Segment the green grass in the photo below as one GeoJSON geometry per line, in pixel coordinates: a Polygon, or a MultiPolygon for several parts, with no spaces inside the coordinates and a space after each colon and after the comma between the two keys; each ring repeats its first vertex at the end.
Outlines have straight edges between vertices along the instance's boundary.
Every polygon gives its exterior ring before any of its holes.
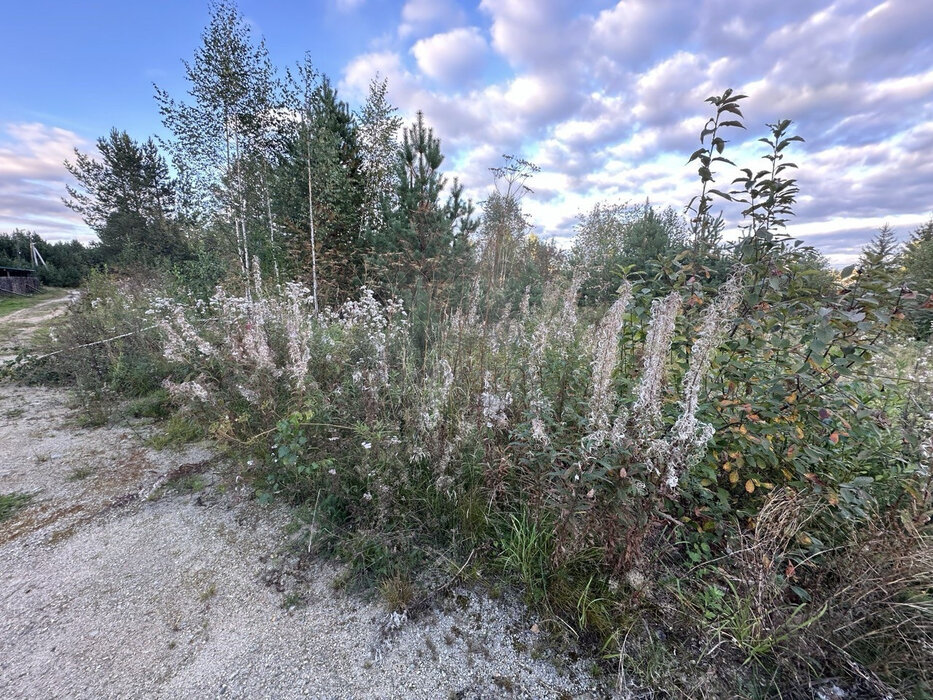
{"type": "Polygon", "coordinates": [[[21,493],[9,493],[7,494],[0,494],[0,522],[12,517],[16,512],[30,503],[33,497],[31,494],[21,493]]]}
{"type": "Polygon", "coordinates": [[[68,290],[60,288],[44,288],[41,292],[27,296],[10,295],[5,293],[0,293],[0,318],[19,310],[28,308],[42,302],[57,299],[61,299],[67,296],[68,290]]]}
{"type": "Polygon", "coordinates": [[[176,414],[170,417],[164,424],[161,431],[149,438],[148,443],[155,449],[160,450],[170,447],[175,447],[204,439],[205,432],[202,426],[191,420],[176,414]]]}

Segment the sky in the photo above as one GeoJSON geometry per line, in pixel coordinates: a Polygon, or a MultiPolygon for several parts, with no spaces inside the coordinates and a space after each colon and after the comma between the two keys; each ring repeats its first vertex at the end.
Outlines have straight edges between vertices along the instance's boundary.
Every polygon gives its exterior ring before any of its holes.
{"type": "MultiPolygon", "coordinates": [[[[727,154],[740,167],[760,168],[768,122],[793,119],[792,132],[806,139],[787,154],[800,167],[797,215],[787,232],[817,247],[837,266],[853,261],[864,243],[886,222],[903,239],[933,216],[933,27],[932,0],[767,0],[482,0],[478,3],[453,0],[240,0],[239,7],[256,38],[264,38],[273,62],[281,68],[298,62],[306,51],[352,106],[361,103],[375,74],[388,78],[390,99],[408,121],[420,109],[441,140],[447,174],[458,177],[476,202],[483,200],[493,184],[489,168],[501,165],[503,153],[524,157],[541,167],[524,202],[539,235],[567,246],[578,217],[600,202],[645,202],[681,209],[699,189],[695,167],[686,163],[711,109],[703,100],[730,87],[749,96],[742,103],[748,129],[727,135],[727,154]]],[[[0,0],[0,232],[23,228],[51,240],[93,240],[93,235],[61,201],[69,175],[62,164],[74,151],[93,152],[95,140],[117,126],[139,140],[165,133],[154,98],[154,84],[181,98],[186,93],[183,60],[192,58],[210,14],[206,0],[62,2],[0,0]]],[[[739,223],[738,209],[725,209],[730,228],[739,223]]],[[[719,182],[727,185],[734,173],[723,170],[719,182]]]]}

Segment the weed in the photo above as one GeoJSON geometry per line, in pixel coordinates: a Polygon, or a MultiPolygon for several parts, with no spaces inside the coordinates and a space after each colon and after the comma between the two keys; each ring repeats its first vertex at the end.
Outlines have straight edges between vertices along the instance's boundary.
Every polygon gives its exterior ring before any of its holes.
{"type": "Polygon", "coordinates": [[[92,475],[95,471],[92,467],[86,466],[79,466],[70,470],[66,476],[66,480],[70,482],[80,481],[92,475]]]}
{"type": "Polygon", "coordinates": [[[17,512],[28,505],[33,499],[33,495],[26,493],[9,493],[7,494],[0,494],[0,522],[9,519],[17,512]]]}
{"type": "Polygon", "coordinates": [[[503,570],[514,573],[523,585],[530,600],[536,603],[544,602],[548,589],[548,581],[554,544],[554,529],[552,525],[535,520],[526,510],[517,515],[512,514],[502,527],[503,532],[500,536],[498,561],[503,570]]]}
{"type": "Polygon", "coordinates": [[[149,443],[154,449],[161,450],[171,447],[177,447],[203,439],[205,435],[203,429],[197,422],[179,414],[175,414],[163,425],[161,431],[150,438],[149,443]]]}
{"type": "Polygon", "coordinates": [[[408,609],[414,595],[414,586],[408,578],[401,573],[397,573],[391,577],[384,579],[380,585],[380,589],[383,600],[390,612],[401,612],[408,609]]]}
{"type": "Polygon", "coordinates": [[[161,419],[168,418],[171,414],[171,404],[168,392],[161,388],[153,392],[147,394],[131,401],[127,407],[127,411],[130,416],[138,418],[150,418],[161,419]]]}
{"type": "Polygon", "coordinates": [[[283,595],[281,607],[286,610],[291,610],[300,607],[306,602],[303,594],[297,591],[293,591],[283,595]]]}

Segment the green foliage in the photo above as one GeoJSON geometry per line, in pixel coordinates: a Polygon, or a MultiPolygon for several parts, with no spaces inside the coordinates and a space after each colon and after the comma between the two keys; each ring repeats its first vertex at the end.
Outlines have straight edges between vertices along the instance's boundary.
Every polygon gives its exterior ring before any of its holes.
{"type": "Polygon", "coordinates": [[[33,498],[32,494],[22,493],[6,493],[0,495],[0,523],[14,516],[20,510],[25,507],[31,502],[33,498]]]}
{"type": "Polygon", "coordinates": [[[269,141],[278,114],[273,67],[263,41],[254,42],[249,25],[234,3],[221,0],[211,5],[211,16],[193,60],[184,64],[190,102],[175,100],[164,90],[156,88],[156,97],[165,127],[173,135],[167,144],[175,166],[179,171],[185,209],[215,225],[220,252],[238,259],[242,282],[247,287],[254,260],[275,269],[275,228],[269,213],[269,141]]]}
{"type": "Polygon", "coordinates": [[[14,230],[11,234],[0,233],[0,267],[33,268],[29,244],[34,245],[47,264],[38,266],[37,272],[41,284],[56,287],[78,287],[91,268],[99,262],[99,251],[93,248],[87,248],[77,241],[48,243],[35,233],[18,230],[14,230]]]}
{"type": "Polygon", "coordinates": [[[114,127],[109,135],[98,139],[97,148],[102,160],[98,161],[75,150],[76,161],[64,164],[78,183],[78,188],[67,186],[68,196],[64,203],[82,216],[86,224],[96,232],[100,240],[99,253],[103,261],[124,266],[154,266],[157,262],[182,259],[188,256],[188,247],[177,202],[175,181],[169,176],[168,167],[152,139],[140,144],[114,127]]]}
{"type": "Polygon", "coordinates": [[[614,301],[616,291],[625,279],[652,281],[680,256],[687,247],[687,230],[682,218],[671,208],[658,212],[647,202],[643,205],[596,205],[578,224],[571,254],[571,265],[586,272],[586,279],[582,287],[583,301],[588,304],[605,304],[614,301]]]}
{"type": "MultiPolygon", "coordinates": [[[[197,421],[188,416],[175,414],[170,416],[166,422],[160,426],[160,430],[149,439],[149,443],[154,449],[161,450],[172,447],[180,447],[190,443],[205,439],[205,431],[203,426],[197,421]]],[[[157,410],[157,417],[161,417],[161,410],[157,410]]]]}
{"type": "Polygon", "coordinates": [[[36,351],[36,355],[27,357],[17,371],[24,378],[68,385],[76,389],[86,406],[98,415],[103,407],[103,416],[113,407],[110,402],[114,395],[136,398],[150,395],[159,389],[169,370],[163,357],[160,335],[147,311],[152,292],[140,278],[118,278],[107,273],[91,272],[81,296],[52,328],[47,339],[36,351]]]}
{"type": "Polygon", "coordinates": [[[907,309],[918,337],[928,338],[933,330],[933,219],[914,231],[903,248],[902,257],[906,281],[918,294],[914,303],[907,309]]]}
{"type": "MultiPolygon", "coordinates": [[[[740,96],[727,91],[708,100],[714,111],[689,162],[696,163],[702,190],[690,204],[691,222],[649,206],[597,207],[583,221],[570,260],[530,235],[520,202],[535,166],[513,157],[500,168],[479,229],[456,181],[448,192],[440,143],[420,115],[392,149],[397,122],[379,84],[359,116],[304,62],[287,98],[299,121],[272,123],[274,96],[263,46],[255,47],[236,9],[220,4],[190,71],[195,103],[183,106],[160,94],[182,171],[200,169],[204,224],[200,260],[177,263],[170,278],[148,287],[97,273],[62,325],[40,369],[97,396],[135,396],[137,413],[161,413],[169,402],[184,409],[166,428],[184,440],[191,425],[238,449],[262,499],[283,498],[310,512],[318,548],[350,563],[349,584],[380,583],[391,608],[408,606],[419,566],[441,556],[499,572],[563,629],[610,649],[642,627],[646,676],[674,667],[656,629],[675,630],[698,659],[735,661],[722,677],[755,685],[778,677],[791,694],[815,677],[869,677],[898,689],[922,690],[929,658],[930,369],[930,351],[905,342],[914,291],[905,286],[886,231],[866,250],[861,271],[838,280],[818,253],[784,232],[798,195],[789,119],[768,124],[762,167],[736,168],[726,155],[728,130],[745,129],[740,96]],[[740,240],[726,246],[719,236],[731,211],[742,217],[740,240]],[[373,159],[395,152],[392,173],[373,159]]],[[[921,290],[927,232],[921,232],[903,256],[910,283],[921,290]]]]}
{"type": "Polygon", "coordinates": [[[419,112],[414,123],[403,130],[402,144],[397,150],[393,199],[387,201],[385,216],[388,225],[385,233],[373,241],[374,252],[393,261],[382,270],[390,289],[407,289],[419,284],[430,289],[461,276],[469,267],[470,236],[478,224],[472,217],[473,209],[471,202],[462,201],[462,187],[455,178],[446,201],[442,203],[441,198],[448,181],[439,171],[444,158],[441,152],[440,142],[434,135],[433,130],[425,125],[423,115],[419,112]]]}
{"type": "Polygon", "coordinates": [[[305,62],[289,73],[285,98],[291,108],[300,115],[300,120],[281,125],[279,152],[272,176],[274,194],[272,210],[281,230],[284,245],[290,252],[285,266],[290,276],[318,285],[325,299],[341,299],[361,285],[363,258],[367,250],[362,233],[363,184],[361,179],[362,157],[359,144],[357,120],[347,104],[341,100],[327,77],[317,75],[306,56],[305,62]]]}

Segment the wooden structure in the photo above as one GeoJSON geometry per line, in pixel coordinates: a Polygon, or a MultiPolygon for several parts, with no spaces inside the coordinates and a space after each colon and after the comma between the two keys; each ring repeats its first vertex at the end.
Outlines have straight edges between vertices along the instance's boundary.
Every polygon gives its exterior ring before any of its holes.
{"type": "Polygon", "coordinates": [[[13,295],[25,295],[38,292],[40,288],[39,278],[34,270],[30,269],[6,267],[0,267],[0,296],[8,294],[13,295]]]}

